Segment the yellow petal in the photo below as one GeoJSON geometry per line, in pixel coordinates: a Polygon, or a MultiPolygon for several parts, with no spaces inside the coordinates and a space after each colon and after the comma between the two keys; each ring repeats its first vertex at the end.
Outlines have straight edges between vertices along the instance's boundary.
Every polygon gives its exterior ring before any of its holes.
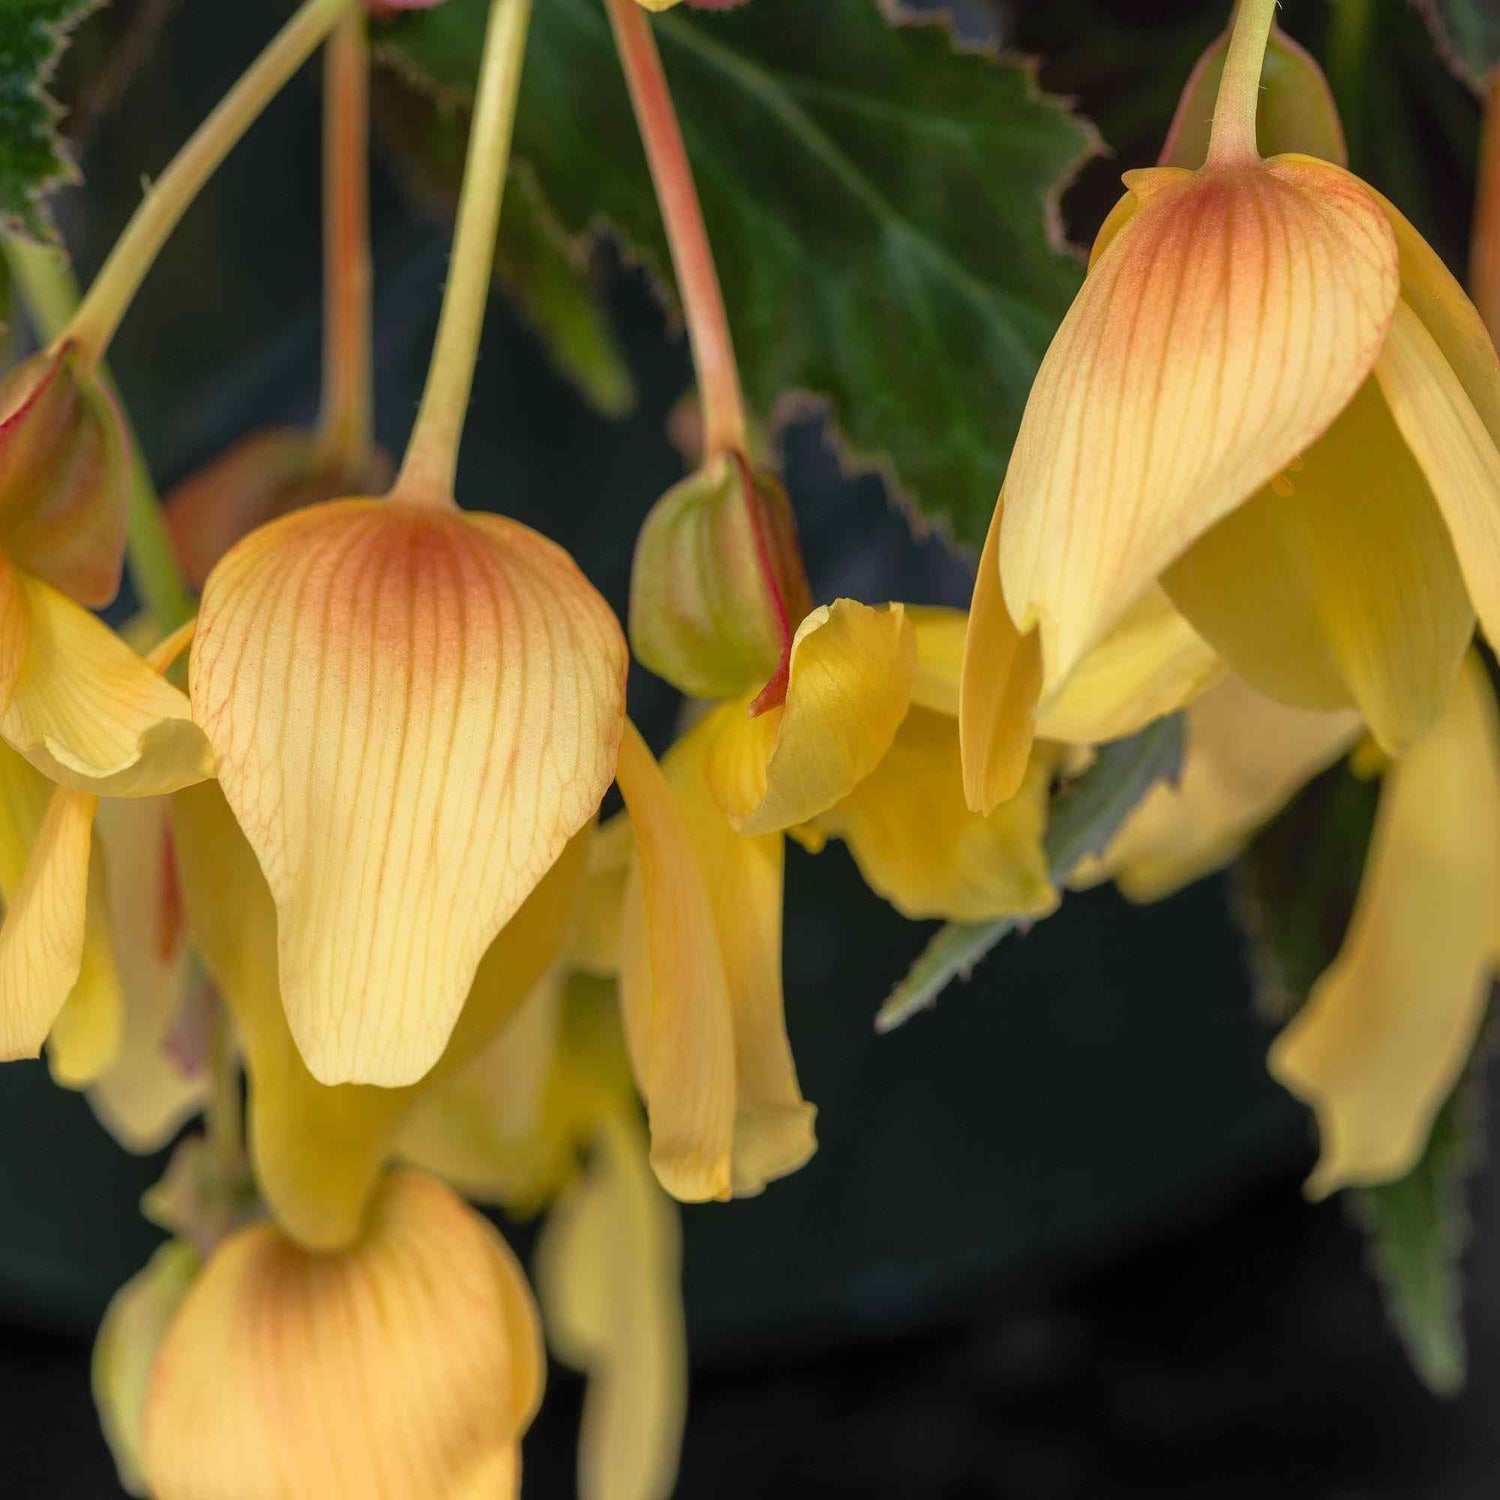
{"type": "Polygon", "coordinates": [[[1430,489],[1373,378],[1278,487],[1264,489],[1202,537],[1165,575],[1166,588],[1179,608],[1240,674],[1267,695],[1296,707],[1327,709],[1357,707],[1382,746],[1395,755],[1428,731],[1441,715],[1473,629],[1473,614],[1449,533],[1430,489]]]}
{"type": "Polygon", "coordinates": [[[905,604],[904,609],[913,629],[916,657],[916,667],[911,696],[912,705],[955,717],[959,715],[963,653],[969,615],[961,609],[905,604]]]}
{"type": "Polygon", "coordinates": [[[552,963],[560,949],[587,854],[583,841],[572,844],[485,954],[462,1015],[437,1069],[423,1084],[394,1089],[363,1085],[323,1086],[308,1071],[290,1033],[281,1003],[276,964],[276,911],[265,882],[217,787],[206,785],[177,794],[173,814],[187,919],[198,950],[235,1017],[250,1079],[250,1149],[261,1194],[290,1236],[311,1248],[332,1249],[349,1244],[359,1230],[371,1191],[393,1148],[394,1137],[424,1086],[439,1084],[478,1053],[552,963]]]}
{"type": "Polygon", "coordinates": [[[736,1115],[734,1024],[724,964],[716,936],[713,909],[686,830],[667,783],[637,731],[627,722],[620,750],[618,781],[634,830],[638,858],[626,888],[620,946],[621,1003],[631,1064],[648,1111],[651,1130],[651,1163],[665,1189],[684,1202],[729,1198],[731,1190],[731,1154],[736,1115]]]}
{"type": "MultiPolygon", "coordinates": [[[[103,893],[104,873],[95,847],[89,861],[83,944],[78,976],[52,1026],[47,1045],[48,1070],[56,1083],[72,1089],[94,1088],[117,1064],[123,1051],[125,1032],[125,1006],[103,893]]],[[[71,860],[71,853],[54,853],[50,857],[71,860]]],[[[81,797],[58,789],[53,796],[81,797]]]]}
{"type": "Polygon", "coordinates": [[[1191,176],[1132,173],[1130,184],[1144,202],[1096,263],[1048,352],[1029,399],[1005,483],[1007,517],[999,547],[1005,603],[1020,632],[1041,628],[1047,693],[1061,685],[1081,657],[1191,542],[1309,448],[1352,397],[1374,364],[1395,306],[1398,279],[1395,240],[1378,203],[1357,179],[1329,164],[1287,155],[1252,167],[1213,168],[1191,176]]]}
{"type": "Polygon", "coordinates": [[[802,1097],[785,1025],[782,985],[782,931],[784,840],[780,834],[742,835],[733,829],[710,792],[705,776],[705,759],[727,720],[745,723],[741,706],[729,703],[700,722],[665,756],[662,768],[707,892],[733,1016],[736,1105],[731,1171],[735,1196],[758,1194],[768,1182],[802,1167],[815,1151],[814,1121],[816,1112],[802,1097]]]}
{"type": "Polygon", "coordinates": [[[622,811],[598,828],[590,846],[588,873],[567,950],[570,966],[601,978],[618,973],[621,912],[626,882],[635,855],[629,817],[622,811]]]}
{"type": "Polygon", "coordinates": [[[624,640],[609,609],[562,550],[516,522],[396,502],[346,500],[300,511],[262,528],[232,550],[207,582],[190,672],[194,713],[213,743],[226,796],[260,861],[278,906],[282,989],[290,1026],[309,1068],[320,1081],[404,1085],[418,1080],[441,1055],[484,950],[596,808],[611,778],[623,711],[624,640]]]}
{"type": "Polygon", "coordinates": [[[880,761],[906,711],[915,677],[916,659],[912,628],[900,603],[876,608],[843,599],[811,611],[798,626],[792,645],[785,705],[748,722],[729,724],[708,752],[707,773],[713,792],[732,824],[744,834],[765,834],[806,822],[844,797],[880,761]]]}
{"type": "Polygon", "coordinates": [[[1004,916],[1038,916],[1051,911],[1057,903],[1043,848],[1054,756],[1037,754],[1017,795],[986,816],[971,812],[964,801],[957,728],[952,719],[923,708],[911,709],[881,764],[842,802],[816,821],[819,831],[845,839],[867,883],[908,918],[977,922],[1004,916]]]}
{"type": "Polygon", "coordinates": [[[1338,759],[1360,734],[1358,717],[1348,712],[1328,714],[1288,708],[1255,692],[1241,679],[1230,675],[1187,709],[1187,756],[1179,783],[1155,787],[1125,824],[1103,858],[1082,869],[1074,884],[1085,885],[1113,876],[1126,896],[1136,901],[1155,901],[1229,862],[1257,828],[1289,800],[1299,788],[1338,759]]]}
{"type": "Polygon", "coordinates": [[[141,1433],[146,1397],[154,1358],[199,1268],[199,1256],[190,1244],[172,1240],[159,1248],[146,1267],[116,1292],[105,1313],[95,1342],[91,1365],[91,1385],[103,1432],[116,1464],[121,1487],[134,1497],[148,1494],[141,1464],[141,1433]]]}
{"type": "Polygon", "coordinates": [[[536,1279],[549,1339],[559,1359],[589,1376],[580,1439],[578,1490],[582,1500],[664,1500],[673,1493],[687,1400],[687,1354],[680,1282],[680,1233],[676,1209],[651,1178],[641,1126],[623,1110],[607,1116],[586,1174],[568,1190],[550,1214],[537,1248],[536,1279]]]}
{"type": "MultiPolygon", "coordinates": [[[[1500,455],[1495,434],[1487,428],[1431,332],[1403,300],[1375,372],[1398,427],[1427,478],[1455,546],[1469,594],[1492,643],[1500,639],[1500,455]]],[[[1500,382],[1499,364],[1494,377],[1500,382]]]]}
{"type": "Polygon", "coordinates": [[[1416,1165],[1433,1122],[1468,1060],[1488,1005],[1495,959],[1494,914],[1500,901],[1500,725],[1484,668],[1471,656],[1459,680],[1449,711],[1433,734],[1394,765],[1386,777],[1355,913],[1338,958],[1317,982],[1305,1008],[1275,1041],[1268,1060],[1274,1076],[1317,1112],[1323,1152],[1307,1190],[1317,1196],[1347,1185],[1394,1181],[1416,1165]]]}
{"type": "Polygon", "coordinates": [[[1161,588],[1152,587],[1131,607],[1103,640],[1084,656],[1060,690],[1040,708],[1037,731],[1040,738],[1066,744],[1100,744],[1133,734],[1158,717],[1184,707],[1224,675],[1221,658],[1176,609],[1161,588]]]}
{"type": "Polygon", "coordinates": [[[473,1497],[514,1495],[518,1442],[535,1411],[542,1386],[542,1354],[536,1317],[521,1269],[495,1229],[441,1185],[415,1173],[392,1173],[383,1184],[361,1243],[332,1257],[303,1251],[267,1222],[242,1231],[221,1244],[199,1275],[166,1336],[153,1367],[144,1418],[143,1467],[155,1500],[250,1494],[294,1497],[373,1496],[473,1497]]]}
{"type": "Polygon", "coordinates": [[[111,944],[123,999],[123,1029],[118,1056],[89,1087],[88,1099],[96,1114],[119,1142],[134,1152],[151,1153],[167,1145],[185,1119],[198,1112],[207,1092],[206,1070],[187,1068],[169,1053],[170,1036],[189,994],[190,965],[177,914],[178,895],[172,858],[168,802],[164,798],[105,799],[96,814],[95,830],[103,856],[103,889],[111,944]]]}
{"type": "Polygon", "coordinates": [[[192,721],[187,698],[91,613],[37,578],[22,574],[18,576],[29,620],[29,635],[23,665],[0,720],[0,735],[55,783],[97,795],[136,796],[163,794],[213,775],[213,761],[204,735],[192,721]]]}
{"type": "Polygon", "coordinates": [[[1004,494],[994,511],[978,567],[962,661],[959,720],[965,799],[970,809],[986,815],[1016,794],[1024,777],[1036,731],[1035,720],[1042,679],[1041,641],[1037,631],[1019,634],[1002,595],[999,566],[1004,494]]]}

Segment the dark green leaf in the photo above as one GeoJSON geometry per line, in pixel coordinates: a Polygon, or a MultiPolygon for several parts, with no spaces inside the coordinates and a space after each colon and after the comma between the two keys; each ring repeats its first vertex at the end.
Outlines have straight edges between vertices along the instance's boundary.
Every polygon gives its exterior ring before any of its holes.
{"type": "MultiPolygon", "coordinates": [[[[921,514],[973,544],[981,541],[1036,366],[1078,282],[1080,270],[1056,245],[1052,222],[1056,192],[1091,145],[1089,128],[1036,89],[1028,67],[958,48],[942,23],[891,25],[873,0],[760,0],[726,14],[673,12],[654,23],[700,186],[750,399],[766,415],[789,393],[829,399],[837,426],[856,457],[888,465],[921,514]]],[[[661,224],[600,0],[550,0],[535,10],[515,142],[569,231],[582,235],[607,222],[660,275],[668,264],[661,224]]],[[[473,79],[486,7],[484,0],[450,0],[393,24],[382,49],[460,97],[473,79]]]]}
{"type": "MultiPolygon", "coordinates": [[[[1183,720],[1178,714],[1157,721],[1132,737],[1101,747],[1090,770],[1060,791],[1053,800],[1045,843],[1052,880],[1061,885],[1084,859],[1101,854],[1141,799],[1159,782],[1175,780],[1180,772],[1184,750],[1183,720]]],[[[966,978],[976,963],[1022,923],[1016,918],[1003,918],[987,923],[949,923],[940,928],[876,1015],[876,1030],[883,1033],[895,1029],[920,1010],[931,1007],[943,989],[956,978],[966,978]]]]}
{"type": "Polygon", "coordinates": [[[1457,72],[1476,88],[1480,87],[1488,72],[1500,62],[1500,11],[1491,0],[1413,0],[1431,26],[1444,55],[1457,72]]]}
{"type": "Polygon", "coordinates": [[[56,130],[59,109],[44,90],[72,27],[101,0],[6,0],[0,7],[0,228],[42,238],[52,234],[43,199],[51,188],[74,177],[73,165],[56,130]]]}
{"type": "Polygon", "coordinates": [[[1465,1383],[1466,1361],[1462,1314],[1462,1256],[1471,1235],[1464,1185],[1483,1155],[1480,1071],[1474,1068],[1437,1116],[1423,1157],[1407,1176],[1395,1182],[1353,1192],[1351,1206],[1368,1234],[1371,1260],[1379,1278],[1388,1315],[1421,1379],[1436,1395],[1455,1395],[1465,1383]]]}

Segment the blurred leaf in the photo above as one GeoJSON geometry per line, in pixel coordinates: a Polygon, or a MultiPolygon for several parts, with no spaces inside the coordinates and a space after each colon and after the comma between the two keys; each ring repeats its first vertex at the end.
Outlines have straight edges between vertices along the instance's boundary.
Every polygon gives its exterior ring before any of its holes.
{"type": "Polygon", "coordinates": [[[1462,1322],[1462,1256],[1472,1232],[1465,1200],[1465,1184],[1484,1154],[1481,1074],[1474,1068],[1436,1118],[1426,1150],[1413,1171],[1399,1181],[1352,1192],[1350,1205],[1369,1237],[1371,1260],[1381,1284],[1386,1311],[1418,1375],[1436,1395],[1452,1396],[1462,1389],[1467,1371],[1462,1322]]]}
{"type": "Polygon", "coordinates": [[[1314,983],[1339,951],[1355,902],[1373,825],[1379,790],[1379,779],[1360,779],[1341,762],[1311,782],[1257,835],[1231,872],[1236,910],[1247,935],[1257,1008],[1268,1020],[1285,1022],[1303,1005],[1314,983]]]}
{"type": "Polygon", "coordinates": [[[1444,56],[1461,76],[1475,88],[1481,87],[1486,74],[1500,62],[1500,10],[1492,0],[1412,0],[1428,22],[1444,56]]]}
{"type": "MultiPolygon", "coordinates": [[[[1063,788],[1053,800],[1045,842],[1052,881],[1061,885],[1083,859],[1101,854],[1150,788],[1163,781],[1175,781],[1180,772],[1184,750],[1183,720],[1178,714],[1157,721],[1131,737],[1101,747],[1089,771],[1063,788]]],[[[882,1033],[895,1029],[921,1010],[932,1006],[943,989],[956,978],[967,978],[973,967],[1004,938],[1023,924],[1019,919],[1003,918],[987,923],[949,923],[941,927],[879,1010],[874,1025],[882,1033]]]]}
{"type": "MultiPolygon", "coordinates": [[[[534,173],[523,164],[513,169],[506,190],[495,264],[496,276],[516,301],[523,318],[542,342],[555,369],[574,383],[587,401],[604,415],[619,418],[633,409],[636,394],[633,380],[608,314],[595,294],[587,250],[564,231],[545,202],[534,173]]],[[[412,192],[437,213],[450,214],[456,204],[462,178],[468,121],[467,111],[412,87],[406,79],[388,74],[380,79],[373,101],[377,137],[412,192]]]]}
{"type": "Polygon", "coordinates": [[[43,199],[53,186],[74,179],[74,167],[55,128],[60,111],[45,89],[70,31],[101,0],[6,0],[0,7],[0,229],[21,231],[39,239],[53,236],[43,199]]]}
{"type": "MultiPolygon", "coordinates": [[[[976,545],[982,538],[1035,369],[1080,279],[1079,267],[1058,249],[1052,221],[1056,192],[1091,146],[1089,127],[1037,90],[1028,67],[956,47],[943,22],[889,24],[875,0],[762,0],[727,14],[673,12],[654,23],[696,171],[750,399],[764,415],[791,392],[826,398],[856,460],[888,464],[922,516],[976,545]]],[[[601,0],[550,0],[534,14],[515,147],[535,167],[545,195],[571,233],[583,236],[608,223],[658,275],[669,265],[658,213],[601,0]]],[[[485,0],[449,0],[433,11],[404,18],[383,31],[382,51],[448,94],[463,98],[474,76],[486,9],[485,0]]]]}

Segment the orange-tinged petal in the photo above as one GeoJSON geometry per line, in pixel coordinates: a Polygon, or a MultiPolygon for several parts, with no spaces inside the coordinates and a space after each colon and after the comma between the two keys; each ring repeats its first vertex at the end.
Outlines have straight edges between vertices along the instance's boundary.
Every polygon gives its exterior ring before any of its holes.
{"type": "Polygon", "coordinates": [[[966,805],[986,816],[1017,793],[1025,775],[1036,731],[1035,718],[1042,682],[1041,640],[1037,631],[1019,634],[1003,597],[999,571],[1000,545],[1005,499],[1003,493],[992,517],[979,564],[962,659],[959,717],[961,755],[966,805]]]}
{"type": "Polygon", "coordinates": [[[578,1490],[582,1500],[664,1500],[674,1492],[687,1398],[687,1347],[680,1281],[681,1241],[677,1210],[652,1178],[641,1125],[626,1108],[605,1115],[586,1174],[567,1190],[549,1215],[537,1248],[536,1281],[550,1343],[559,1359],[589,1376],[580,1437],[578,1490]]]}
{"type": "Polygon", "coordinates": [[[1395,755],[1426,733],[1442,714],[1473,629],[1473,613],[1452,542],[1431,489],[1393,419],[1377,381],[1370,379],[1295,469],[1222,520],[1170,569],[1163,580],[1176,605],[1242,676],[1272,698],[1303,708],[1357,707],[1382,746],[1395,755]]]}
{"type": "Polygon", "coordinates": [[[1063,686],[1039,709],[1037,733],[1043,739],[1066,744],[1101,744],[1133,734],[1153,720],[1187,705],[1224,674],[1221,658],[1174,607],[1161,588],[1152,587],[1130,608],[1105,638],[1085,656],[1063,686]]]}
{"type": "Polygon", "coordinates": [[[920,707],[910,710],[881,764],[832,810],[815,821],[818,832],[845,839],[867,883],[908,918],[976,922],[1007,916],[1040,916],[1058,904],[1043,847],[1054,755],[1035,753],[1019,793],[986,816],[972,812],[964,802],[957,731],[953,719],[920,707]]]}
{"type": "Polygon", "coordinates": [[[25,658],[0,720],[0,735],[54,782],[84,792],[119,797],[163,794],[213,775],[212,755],[202,731],[193,723],[187,698],[91,613],[39,579],[21,573],[18,578],[29,621],[25,658]]]}
{"type": "Polygon", "coordinates": [[[338,1255],[314,1254],[296,1246],[269,1222],[249,1227],[223,1242],[202,1270],[176,1316],[154,1363],[145,1405],[141,1464],[155,1500],[194,1500],[233,1493],[317,1498],[348,1496],[499,1497],[517,1493],[519,1440],[537,1408],[544,1376],[537,1317],[521,1270],[496,1229],[439,1183],[411,1172],[388,1176],[373,1207],[368,1231],[357,1245],[338,1255]]]}
{"type": "Polygon", "coordinates": [[[778,833],[749,836],[735,832],[712,795],[705,778],[705,759],[727,719],[745,723],[741,706],[728,703],[700,722],[669,751],[661,764],[696,864],[706,886],[733,1019],[736,1104],[732,1158],[732,1190],[737,1197],[759,1193],[769,1181],[799,1169],[815,1152],[815,1108],[803,1100],[785,1025],[782,979],[782,936],[784,837],[778,833]]]}
{"type": "MultiPolygon", "coordinates": [[[[1380,387],[1404,439],[1427,478],[1455,546],[1469,594],[1492,644],[1500,638],[1500,459],[1496,431],[1488,428],[1431,332],[1403,300],[1375,371],[1380,387]]],[[[1495,364],[1495,381],[1500,384],[1500,365],[1495,364]]]]}
{"type": "Polygon", "coordinates": [[[292,1038],[281,1003],[276,962],[276,911],[264,879],[218,788],[204,784],[177,795],[173,812],[187,918],[195,943],[235,1017],[250,1080],[250,1148],[258,1182],[269,1207],[290,1236],[310,1248],[333,1249],[349,1244],[359,1232],[370,1196],[402,1123],[424,1088],[437,1086],[477,1055],[555,959],[561,947],[586,858],[584,842],[575,840],[487,951],[458,1024],[438,1065],[421,1084],[392,1089],[365,1085],[323,1086],[308,1070],[292,1038]]]}
{"type": "Polygon", "coordinates": [[[785,703],[754,721],[722,722],[724,730],[707,752],[706,773],[715,796],[734,827],[747,835],[764,834],[804,823],[840,800],[881,760],[909,705],[916,669],[916,650],[911,626],[900,603],[877,608],[842,599],[807,614],[794,635],[785,703]]]}
{"type": "Polygon", "coordinates": [[[1129,184],[1143,203],[1099,258],[1048,352],[1031,394],[1005,482],[1006,518],[1000,541],[1000,569],[1006,605],[1019,630],[1041,629],[1047,693],[1060,686],[1080,658],[1189,544],[1305,451],[1346,405],[1374,364],[1396,304],[1398,273],[1394,236],[1376,199],[1348,172],[1310,158],[1282,156],[1265,163],[1205,170],[1195,175],[1132,174],[1129,184]]]}
{"type": "Polygon", "coordinates": [[[292,1034],[319,1081],[405,1085],[420,1079],[442,1053],[484,950],[596,808],[611,778],[623,713],[624,640],[609,609],[562,550],[516,522],[396,502],[346,500],[298,512],[261,529],[229,552],[205,588],[190,677],[194,713],[215,747],[221,785],[264,870],[278,907],[282,993],[292,1034]]]}
{"type": "Polygon", "coordinates": [[[1317,1112],[1323,1151],[1307,1190],[1318,1197],[1345,1185],[1390,1181],[1405,1175],[1419,1160],[1435,1117],[1467,1064],[1488,1007],[1496,956],[1494,918],[1500,893],[1500,723],[1484,668],[1471,656],[1439,728],[1388,771],[1355,913],[1338,958],[1317,982],[1304,1009],[1275,1041],[1268,1059],[1274,1076],[1317,1112]]]}
{"type": "Polygon", "coordinates": [[[625,892],[620,947],[621,1004],[631,1065],[647,1107],[651,1131],[651,1163],[664,1188],[684,1202],[728,1198],[731,1193],[731,1157],[737,1109],[734,1024],[724,962],[718,945],[713,908],[688,835],[665,779],[635,728],[627,722],[620,750],[618,781],[634,830],[638,858],[625,892]]]}
{"type": "Polygon", "coordinates": [[[187,1067],[169,1051],[170,1036],[191,990],[187,945],[175,925],[177,895],[170,841],[169,803],[162,798],[105,799],[98,809],[94,826],[102,854],[104,902],[115,968],[122,992],[123,1026],[118,1055],[88,1089],[88,1100],[102,1122],[126,1149],[143,1153],[158,1151],[170,1141],[184,1120],[197,1113],[207,1095],[207,1070],[187,1067]]]}
{"type": "Polygon", "coordinates": [[[1130,900],[1156,901],[1231,861],[1255,831],[1307,783],[1346,752],[1360,733],[1359,718],[1351,712],[1323,713],[1290,708],[1260,695],[1241,679],[1231,675],[1187,708],[1187,757],[1178,784],[1156,786],[1127,821],[1101,860],[1089,862],[1072,883],[1086,886],[1112,876],[1130,900]]]}

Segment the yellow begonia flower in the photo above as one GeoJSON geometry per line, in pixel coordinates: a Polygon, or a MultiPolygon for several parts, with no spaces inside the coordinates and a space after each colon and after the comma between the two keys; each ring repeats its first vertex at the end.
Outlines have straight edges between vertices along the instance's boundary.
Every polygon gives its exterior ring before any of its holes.
{"type": "Polygon", "coordinates": [[[277,907],[281,994],[292,1035],[313,1076],[326,1084],[408,1085],[420,1079],[443,1053],[485,950],[595,811],[613,776],[624,711],[625,642],[611,611],[563,550],[517,522],[452,506],[394,499],[346,499],[310,507],[264,526],[231,549],[207,580],[190,668],[192,710],[216,750],[220,785],[263,870],[277,907]]]}
{"type": "Polygon", "coordinates": [[[1500,951],[1500,720],[1485,668],[1471,655],[1437,728],[1387,771],[1358,900],[1341,952],[1314,987],[1304,1008],[1272,1045],[1270,1067],[1277,1079],[1316,1110],[1323,1150],[1307,1190],[1317,1197],[1347,1185],[1378,1183],[1403,1177],[1421,1158],[1434,1120],[1467,1065],[1486,1013],[1500,951]]]}
{"type": "Polygon", "coordinates": [[[544,1370],[538,1321],[523,1274],[496,1229],[443,1186],[419,1174],[396,1171],[383,1180],[361,1240],[338,1254],[309,1253],[268,1222],[240,1231],[216,1248],[179,1307],[150,1368],[139,1451],[141,1468],[154,1500],[187,1500],[247,1492],[302,1497],[405,1495],[442,1500],[490,1500],[519,1492],[520,1440],[539,1404],[544,1370]]]}
{"type": "Polygon", "coordinates": [[[401,1132],[401,1152],[408,1161],[455,1184],[467,1194],[523,1214],[550,1209],[536,1251],[535,1279],[549,1340],[559,1358],[588,1375],[589,1382],[580,1437],[579,1488],[584,1500],[647,1500],[672,1493],[685,1417],[687,1358],[680,1280],[681,1245],[677,1212],[649,1168],[649,1143],[640,1123],[611,985],[577,975],[565,980],[560,968],[538,987],[482,1054],[443,1085],[426,1091],[401,1132]]]}
{"type": "Polygon", "coordinates": [[[0,726],[0,880],[7,912],[0,930],[0,1059],[36,1056],[48,1039],[51,1068],[58,1080],[76,1088],[95,1082],[114,1064],[127,1033],[109,930],[109,911],[92,832],[101,797],[152,798],[201,781],[213,772],[207,741],[188,716],[187,699],[162,676],[185,644],[187,632],[179,632],[142,659],[87,611],[29,578],[19,591],[38,605],[31,615],[31,648],[0,726]]]}
{"type": "Polygon", "coordinates": [[[1490,635],[1500,631],[1500,365],[1476,312],[1429,246],[1375,190],[1333,164],[1290,153],[1262,161],[1254,145],[1255,97],[1270,2],[1239,9],[1209,157],[1197,173],[1168,167],[1127,174],[1128,193],[1102,230],[1086,282],[1047,354],[1027,404],[976,589],[965,680],[964,757],[970,803],[984,808],[1018,786],[1038,703],[1044,713],[1084,656],[1159,578],[1186,619],[1256,688],[1296,708],[1356,708],[1386,750],[1397,752],[1421,738],[1442,712],[1477,615],[1490,635]]]}

